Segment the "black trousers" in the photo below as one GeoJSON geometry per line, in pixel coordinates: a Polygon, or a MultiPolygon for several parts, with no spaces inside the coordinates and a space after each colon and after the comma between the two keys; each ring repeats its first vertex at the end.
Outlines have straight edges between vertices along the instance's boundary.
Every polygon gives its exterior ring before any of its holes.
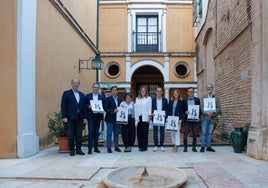
{"type": "Polygon", "coordinates": [[[68,119],[67,128],[68,138],[70,150],[72,152],[74,152],[76,148],[76,151],[81,151],[82,137],[83,123],[83,119],[79,119],[73,120],[68,119]],[[76,147],[74,146],[76,145],[76,147]]]}
{"type": "Polygon", "coordinates": [[[135,139],[136,133],[135,123],[135,119],[130,117],[128,119],[128,124],[123,124],[121,125],[122,133],[122,137],[124,145],[126,148],[130,146],[134,146],[135,139]]]}
{"type": "Polygon", "coordinates": [[[194,147],[196,146],[197,136],[197,129],[198,123],[196,122],[189,122],[189,121],[185,123],[185,130],[183,139],[184,143],[184,147],[187,147],[188,146],[188,142],[187,139],[189,131],[189,128],[191,125],[193,136],[192,146],[194,147]]]}
{"type": "Polygon", "coordinates": [[[141,120],[141,116],[140,119],[139,123],[138,121],[137,130],[137,134],[138,146],[140,150],[146,151],[148,147],[148,139],[149,127],[149,123],[147,122],[142,122],[141,120]]]}
{"type": "Polygon", "coordinates": [[[88,132],[89,130],[88,139],[88,149],[91,150],[93,146],[95,150],[98,149],[99,132],[101,119],[99,119],[95,117],[94,118],[88,119],[88,132]]]}

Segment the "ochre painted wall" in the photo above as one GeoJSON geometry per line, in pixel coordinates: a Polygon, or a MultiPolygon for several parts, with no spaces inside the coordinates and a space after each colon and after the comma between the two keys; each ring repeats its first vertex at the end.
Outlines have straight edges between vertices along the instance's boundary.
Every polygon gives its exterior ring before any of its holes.
{"type": "Polygon", "coordinates": [[[171,59],[170,57],[170,66],[169,64],[170,72],[170,82],[194,82],[194,58],[192,57],[179,57],[181,58],[176,57],[172,57],[171,59]],[[181,78],[175,75],[174,70],[174,66],[175,66],[177,62],[180,62],[178,61],[183,61],[187,63],[189,67],[190,71],[190,72],[187,77],[181,78]]]}
{"type": "Polygon", "coordinates": [[[77,0],[61,0],[61,1],[68,10],[77,21],[79,21],[79,25],[82,27],[84,31],[92,41],[96,46],[96,40],[97,20],[97,16],[96,12],[97,6],[97,0],[79,0],[79,4],[77,0]]]}
{"type": "MultiPolygon", "coordinates": [[[[128,30],[127,31],[128,24],[128,20],[127,5],[102,4],[100,8],[100,51],[105,52],[126,52],[128,40],[127,36],[128,30]]],[[[167,37],[167,52],[194,52],[194,28],[191,23],[192,23],[192,5],[167,5],[167,15],[166,19],[167,37]]]]}
{"type": "MultiPolygon", "coordinates": [[[[125,82],[126,73],[125,72],[125,53],[127,53],[127,45],[129,42],[127,37],[129,24],[127,19],[128,19],[127,5],[108,3],[106,4],[101,4],[100,9],[100,41],[99,46],[102,53],[107,53],[108,55],[102,58],[104,62],[104,68],[101,74],[101,82],[125,82]],[[105,73],[106,65],[111,61],[115,61],[120,64],[122,71],[120,75],[116,78],[110,78],[105,73]],[[109,53],[122,53],[122,57],[113,57],[112,54],[109,58],[109,53]]],[[[195,53],[194,36],[194,29],[192,26],[192,5],[173,5],[167,4],[166,29],[166,40],[167,52],[176,53],[195,53]]],[[[172,82],[194,82],[194,57],[180,56],[170,56],[169,72],[170,72],[169,80],[172,82]],[[179,78],[174,73],[174,65],[180,61],[185,61],[189,65],[190,73],[186,78],[179,78]]],[[[131,64],[148,59],[156,61],[164,65],[164,56],[147,56],[138,55],[132,56],[130,54],[131,64]]]]}
{"type": "Polygon", "coordinates": [[[195,51],[194,46],[194,27],[190,24],[188,23],[192,23],[192,14],[193,10],[191,5],[168,5],[167,8],[167,51],[172,52],[193,52],[195,51]]]}
{"type": "Polygon", "coordinates": [[[125,68],[125,58],[123,57],[103,57],[102,60],[103,60],[105,64],[102,71],[101,70],[102,80],[100,81],[105,82],[124,82],[126,77],[125,68]],[[117,62],[120,66],[121,67],[121,71],[120,75],[116,78],[114,78],[108,77],[106,73],[105,73],[108,67],[108,64],[111,62],[117,62]]]}
{"type": "Polygon", "coordinates": [[[17,136],[17,88],[17,63],[16,65],[17,57],[17,31],[17,0],[7,0],[1,1],[0,12],[0,68],[0,80],[1,88],[0,97],[2,100],[0,108],[0,158],[11,158],[16,157],[17,153],[16,134],[17,136]]]}
{"type": "Polygon", "coordinates": [[[100,33],[99,48],[101,52],[126,52],[127,50],[127,18],[127,6],[125,5],[119,6],[121,5],[101,5],[100,8],[100,33]]]}
{"type": "MultiPolygon", "coordinates": [[[[170,57],[169,72],[170,73],[169,77],[169,81],[172,82],[193,82],[194,80],[194,58],[192,57],[170,57]],[[174,68],[177,62],[178,63],[179,62],[182,61],[186,62],[189,66],[190,73],[189,73],[187,77],[183,78],[178,77],[174,72],[174,68]]],[[[126,78],[126,74],[125,69],[126,71],[125,61],[125,57],[103,57],[102,59],[104,62],[104,67],[102,71],[101,72],[102,82],[125,82],[126,78]],[[108,63],[113,61],[116,62],[120,65],[121,71],[120,75],[118,77],[114,78],[108,77],[105,73],[106,70],[108,66],[108,63]]],[[[163,65],[164,65],[164,57],[145,57],[147,58],[141,57],[131,57],[131,66],[136,63],[140,61],[146,60],[150,60],[155,61],[163,65]]]]}
{"type": "MultiPolygon", "coordinates": [[[[61,98],[63,91],[71,88],[71,79],[76,77],[81,80],[80,90],[86,93],[90,91],[92,83],[95,81],[96,76],[94,70],[82,70],[79,74],[78,69],[78,64],[79,58],[84,59],[88,59],[96,55],[91,51],[89,47],[73,28],[59,12],[50,1],[38,1],[37,16],[37,34],[36,57],[36,122],[37,134],[40,140],[40,148],[45,147],[52,142],[53,138],[48,132],[47,123],[48,122],[47,115],[48,113],[52,113],[60,110],[61,98]]],[[[82,26],[89,15],[85,13],[85,15],[80,15],[82,26]]],[[[79,10],[74,8],[70,11],[76,15],[79,10]]],[[[85,3],[84,6],[90,6],[89,3],[85,3]]],[[[80,23],[80,21],[77,17],[77,22],[80,23]]]]}

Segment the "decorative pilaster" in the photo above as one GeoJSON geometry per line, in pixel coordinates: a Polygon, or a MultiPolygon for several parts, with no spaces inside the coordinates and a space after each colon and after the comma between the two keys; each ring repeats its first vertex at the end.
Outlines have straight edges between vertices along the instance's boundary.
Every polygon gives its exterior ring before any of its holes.
{"type": "Polygon", "coordinates": [[[35,71],[36,39],[36,22],[37,0],[18,0],[18,10],[17,49],[17,93],[18,109],[17,113],[18,121],[17,148],[17,153],[18,157],[26,157],[34,154],[39,151],[39,140],[36,134],[36,128],[35,91],[35,76],[36,69],[35,71]]]}
{"type": "Polygon", "coordinates": [[[247,147],[247,155],[254,158],[268,160],[268,97],[268,57],[266,51],[268,47],[268,42],[266,39],[268,35],[268,12],[267,14],[268,2],[265,0],[259,1],[252,1],[252,65],[252,92],[251,121],[251,125],[249,129],[247,147]]]}

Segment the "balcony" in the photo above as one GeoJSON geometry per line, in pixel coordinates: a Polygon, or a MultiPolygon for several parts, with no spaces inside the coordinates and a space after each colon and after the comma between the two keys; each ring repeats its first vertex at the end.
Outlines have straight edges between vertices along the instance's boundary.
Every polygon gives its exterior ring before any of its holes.
{"type": "Polygon", "coordinates": [[[160,40],[161,32],[133,32],[134,37],[133,37],[135,42],[134,43],[134,48],[133,48],[135,52],[144,53],[161,52],[159,51],[160,47],[160,40]]]}

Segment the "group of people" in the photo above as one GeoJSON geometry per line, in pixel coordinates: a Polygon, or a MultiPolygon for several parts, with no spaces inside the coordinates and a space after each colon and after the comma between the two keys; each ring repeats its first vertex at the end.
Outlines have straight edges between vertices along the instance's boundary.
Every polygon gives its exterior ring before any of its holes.
{"type": "Polygon", "coordinates": [[[131,152],[134,145],[136,136],[138,145],[139,151],[143,152],[148,150],[149,123],[153,122],[153,136],[154,146],[153,151],[165,151],[164,145],[165,137],[165,125],[154,124],[155,111],[160,111],[164,112],[163,118],[166,123],[169,116],[178,116],[178,129],[170,131],[173,145],[172,152],[177,152],[180,144],[180,127],[182,123],[185,128],[183,139],[184,148],[182,152],[187,152],[188,144],[187,140],[190,128],[193,133],[192,151],[197,152],[196,146],[197,134],[197,127],[200,121],[202,130],[201,141],[201,147],[200,152],[205,152],[205,146],[207,151],[215,152],[211,145],[213,131],[217,121],[217,116],[220,110],[220,103],[219,98],[213,94],[213,84],[208,84],[206,88],[206,94],[200,99],[194,96],[194,88],[189,87],[187,91],[188,98],[182,99],[178,89],[173,90],[172,99],[168,101],[163,95],[163,89],[160,87],[157,88],[155,97],[150,97],[146,88],[142,86],[139,90],[137,98],[134,101],[131,92],[126,93],[123,101],[117,96],[117,85],[110,88],[111,92],[111,96],[105,97],[99,93],[100,86],[97,82],[92,85],[92,92],[85,95],[79,90],[80,81],[76,78],[71,81],[72,89],[63,92],[61,103],[62,121],[67,124],[67,131],[70,149],[70,155],[73,156],[76,154],[81,155],[86,155],[81,149],[83,124],[87,123],[89,132],[88,137],[88,154],[96,153],[100,153],[98,146],[100,124],[104,117],[106,124],[106,145],[108,153],[112,153],[112,144],[115,152],[121,152],[119,145],[119,133],[121,130],[124,147],[124,152],[131,152]],[[127,122],[117,122],[117,114],[121,108],[127,109],[127,122]],[[92,111],[92,101],[101,101],[105,113],[101,112],[92,111]],[[189,118],[193,116],[191,109],[194,106],[198,108],[193,110],[198,114],[196,118],[189,118]],[[208,110],[206,105],[209,100],[209,105],[212,110],[208,110]],[[160,140],[158,135],[160,131],[160,140]],[[112,142],[112,135],[113,137],[113,145],[112,142]]]}

